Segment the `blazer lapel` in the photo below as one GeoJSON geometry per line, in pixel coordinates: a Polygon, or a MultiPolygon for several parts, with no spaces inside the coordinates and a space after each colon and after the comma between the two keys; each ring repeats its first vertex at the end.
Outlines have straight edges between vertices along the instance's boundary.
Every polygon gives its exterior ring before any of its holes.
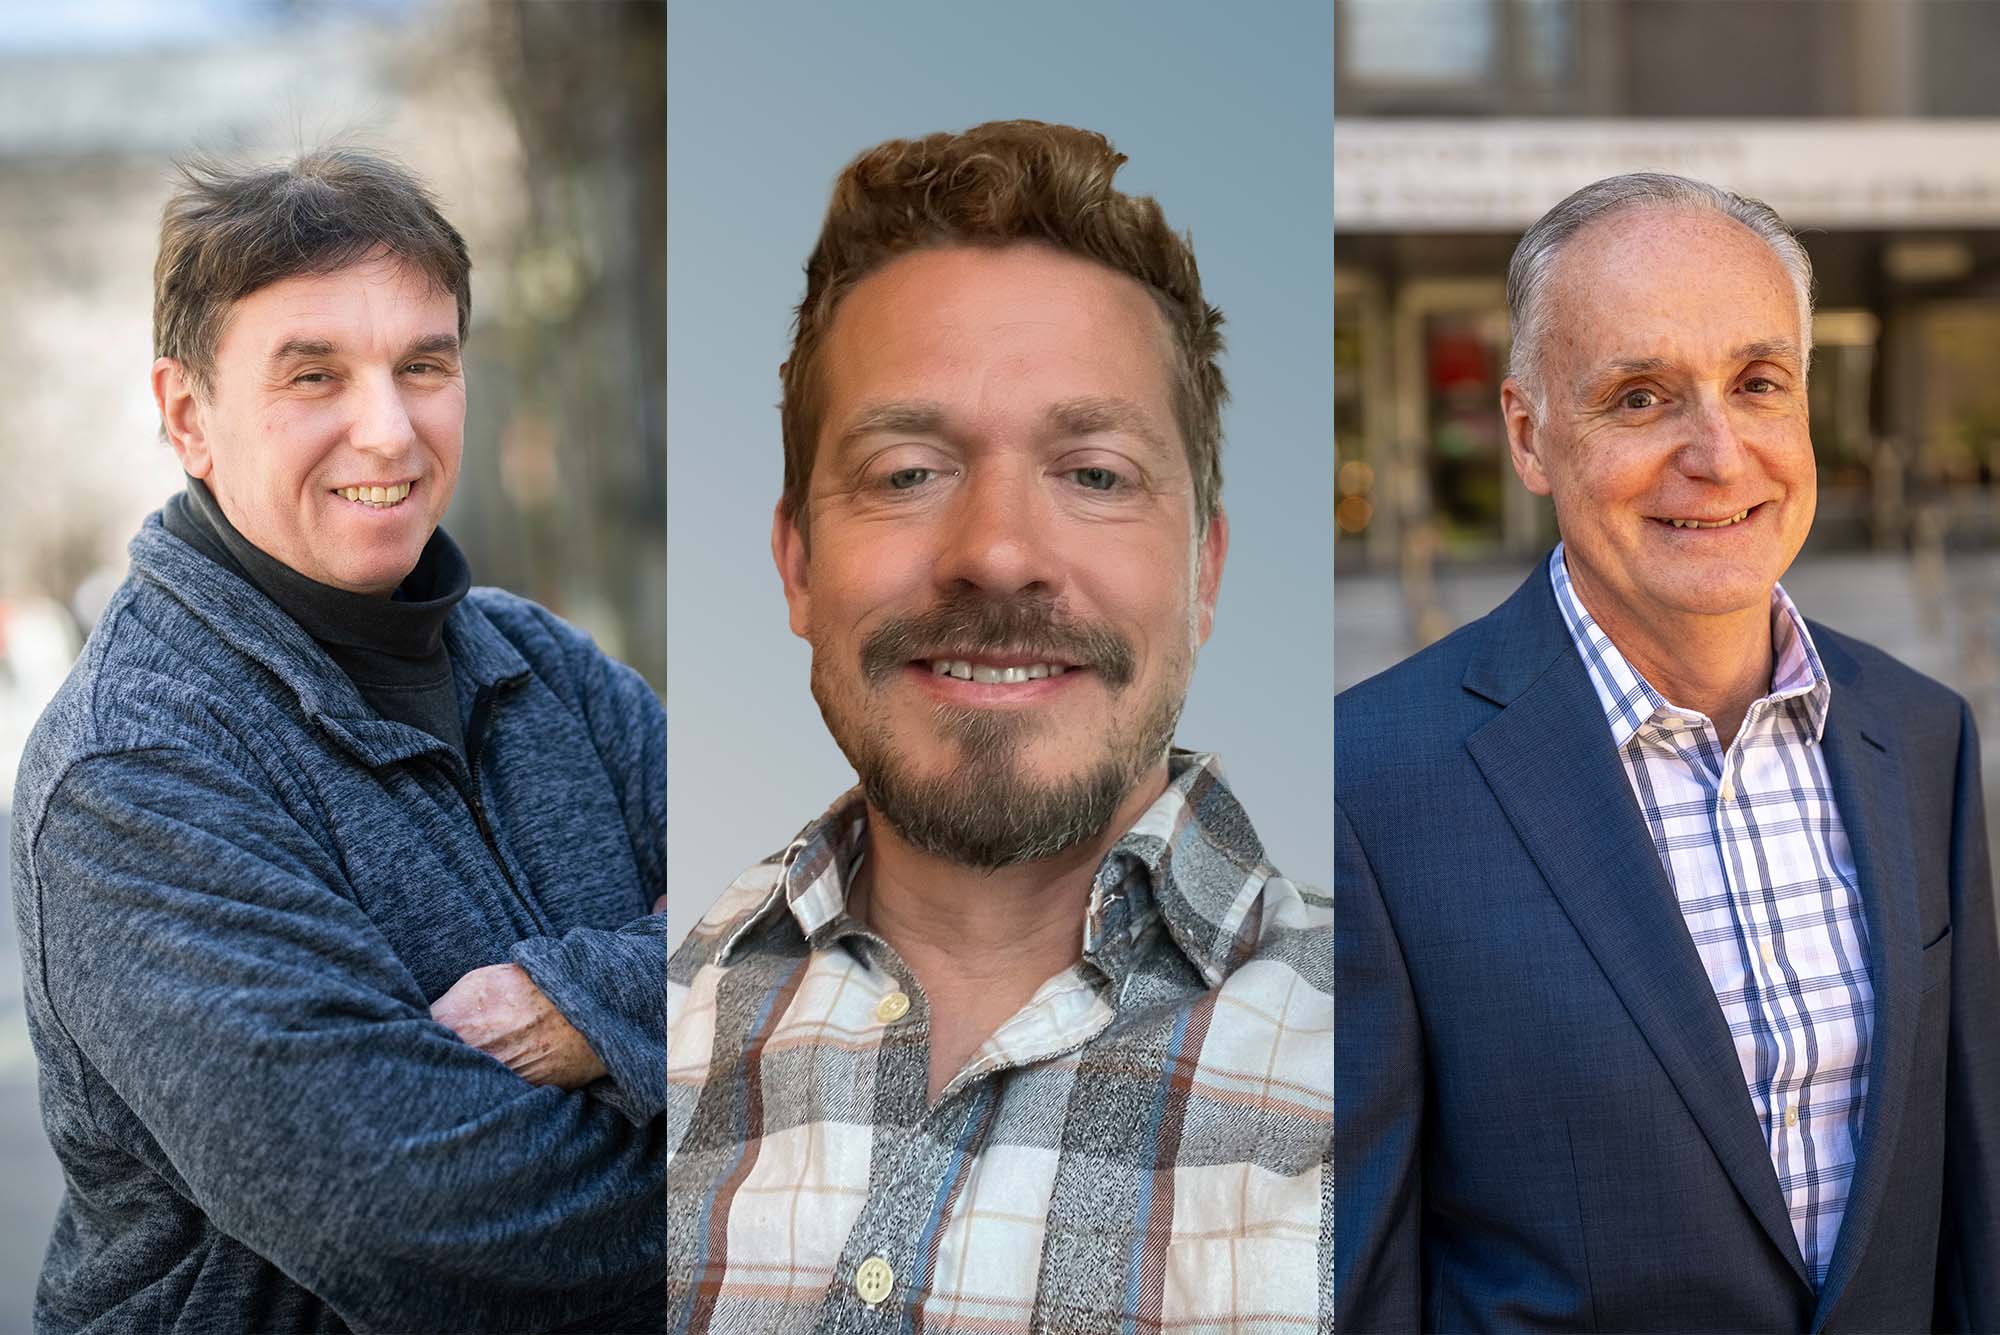
{"type": "Polygon", "coordinates": [[[1563,625],[1545,570],[1540,568],[1494,617],[1486,650],[1469,665],[1465,686],[1503,706],[1499,715],[1467,740],[1468,750],[1536,865],[1669,1077],[1746,1205],[1804,1283],[1807,1275],[1772,1163],[1745,1088],[1735,1047],[1604,722],[1601,706],[1563,625]]]}
{"type": "Polygon", "coordinates": [[[1881,1212],[1903,1119],[1915,1051],[1921,960],[1911,896],[1915,876],[1911,820],[1900,765],[1892,748],[1894,708],[1871,708],[1866,684],[1852,658],[1822,643],[1822,661],[1834,686],[1822,742],[1836,801],[1853,854],[1868,933],[1868,954],[1874,1003],[1866,1093],[1854,1176],[1826,1281],[1821,1290],[1811,1329],[1822,1330],[1855,1270],[1881,1212]]]}

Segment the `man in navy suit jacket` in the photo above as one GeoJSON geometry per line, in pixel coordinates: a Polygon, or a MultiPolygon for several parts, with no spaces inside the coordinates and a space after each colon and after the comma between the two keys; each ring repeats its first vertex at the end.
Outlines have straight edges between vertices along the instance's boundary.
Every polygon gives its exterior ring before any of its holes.
{"type": "Polygon", "coordinates": [[[2000,968],[1975,729],[1962,700],[1882,653],[1802,619],[1777,583],[1809,530],[1817,491],[1807,417],[1811,271],[1803,251],[1768,206],[1678,177],[1639,175],[1600,181],[1562,202],[1525,235],[1508,275],[1515,347],[1502,401],[1514,467],[1530,490],[1553,497],[1563,542],[1500,609],[1337,700],[1337,1305],[1340,1330],[2000,1331],[2000,968]]]}

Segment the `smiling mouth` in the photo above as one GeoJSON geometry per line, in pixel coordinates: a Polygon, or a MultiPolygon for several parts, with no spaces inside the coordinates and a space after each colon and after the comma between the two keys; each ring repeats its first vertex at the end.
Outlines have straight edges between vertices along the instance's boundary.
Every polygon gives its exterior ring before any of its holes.
{"type": "Polygon", "coordinates": [[[914,665],[920,668],[927,667],[931,675],[984,684],[1019,684],[1058,676],[1077,669],[1072,665],[1056,662],[999,665],[962,659],[936,658],[928,660],[916,660],[914,665]]]}
{"type": "Polygon", "coordinates": [[[1743,522],[1752,514],[1761,508],[1763,502],[1731,515],[1714,520],[1676,517],[1650,516],[1653,521],[1680,529],[1718,529],[1731,527],[1743,522]]]}
{"type": "Polygon", "coordinates": [[[404,482],[386,486],[352,486],[333,489],[335,494],[346,500],[374,509],[386,509],[393,508],[403,502],[413,490],[414,482],[404,482]]]}

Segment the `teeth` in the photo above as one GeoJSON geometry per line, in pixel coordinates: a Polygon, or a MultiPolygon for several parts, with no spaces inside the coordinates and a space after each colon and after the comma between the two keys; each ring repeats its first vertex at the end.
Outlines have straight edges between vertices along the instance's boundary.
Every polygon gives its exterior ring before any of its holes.
{"type": "Polygon", "coordinates": [[[337,489],[337,494],[350,501],[377,506],[392,506],[406,498],[412,488],[410,483],[402,483],[387,487],[370,486],[358,487],[348,487],[337,489]]]}
{"type": "Polygon", "coordinates": [[[934,676],[945,676],[987,684],[1017,684],[1061,675],[1068,669],[1061,664],[1039,663],[1030,665],[1001,667],[973,664],[966,660],[933,659],[930,665],[934,676]]]}
{"type": "Polygon", "coordinates": [[[1710,529],[1725,527],[1741,522],[1747,517],[1749,510],[1745,510],[1720,521],[1702,521],[1690,519],[1669,519],[1667,522],[1676,527],[1683,528],[1710,529]]]}

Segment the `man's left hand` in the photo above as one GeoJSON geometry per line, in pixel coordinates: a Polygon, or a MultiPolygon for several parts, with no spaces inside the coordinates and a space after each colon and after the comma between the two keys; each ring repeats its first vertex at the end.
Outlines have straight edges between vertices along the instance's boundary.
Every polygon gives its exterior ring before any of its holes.
{"type": "Polygon", "coordinates": [[[462,1040],[495,1058],[532,1084],[575,1089],[607,1075],[606,1068],[585,1040],[519,966],[509,963],[473,969],[453,984],[431,1008],[432,1018],[449,1028],[462,1040]]]}

